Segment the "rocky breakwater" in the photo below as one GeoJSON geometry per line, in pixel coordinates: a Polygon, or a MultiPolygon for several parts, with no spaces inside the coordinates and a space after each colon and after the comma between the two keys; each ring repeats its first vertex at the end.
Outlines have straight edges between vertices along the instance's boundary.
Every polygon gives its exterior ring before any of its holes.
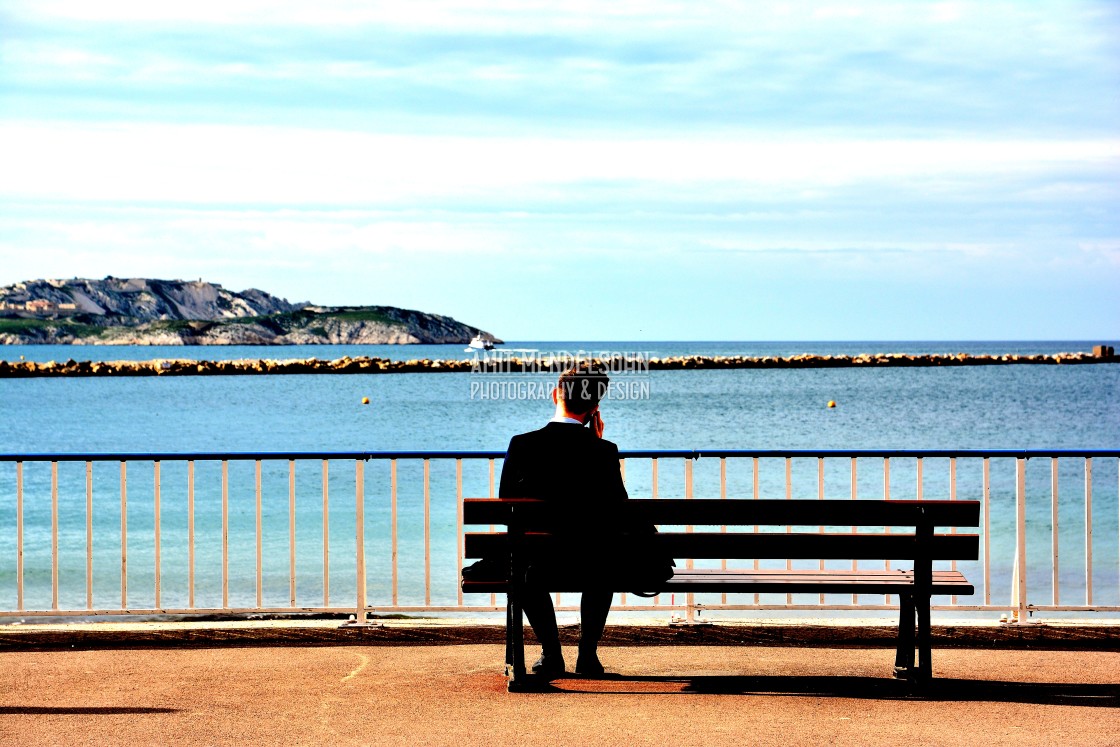
{"type": "Polygon", "coordinates": [[[895,367],[940,367],[1017,364],[1042,364],[1046,365],[1120,362],[1120,358],[1110,352],[1104,355],[1084,352],[1064,352],[1066,353],[1029,355],[1011,354],[996,355],[980,354],[918,354],[886,353],[847,355],[825,355],[801,354],[787,357],[713,356],[686,356],[649,359],[649,369],[656,370],[733,368],[731,369],[800,368],[895,367]]]}
{"type": "Polygon", "coordinates": [[[40,363],[27,361],[0,361],[0,378],[87,376],[160,376],[207,375],[319,374],[404,373],[472,370],[471,361],[410,360],[396,361],[374,357],[344,358],[334,360],[310,359],[275,360],[249,359],[212,361],[204,360],[162,359],[143,361],[73,361],[40,363]]]}
{"type": "MultiPolygon", "coordinates": [[[[431,359],[392,360],[375,357],[345,357],[326,361],[316,358],[283,360],[250,359],[213,361],[205,360],[161,359],[142,361],[66,361],[62,362],[0,361],[0,378],[90,376],[260,375],[271,374],[474,373],[536,373],[562,371],[571,361],[550,358],[516,357],[441,360],[431,359]]],[[[617,358],[600,362],[612,370],[639,371],[648,370],[761,369],[935,367],[1024,364],[1047,365],[1069,365],[1120,362],[1120,358],[1109,350],[1106,355],[1081,352],[1045,355],[889,354],[872,354],[821,356],[805,354],[785,357],[713,356],[693,356],[617,358]]]]}

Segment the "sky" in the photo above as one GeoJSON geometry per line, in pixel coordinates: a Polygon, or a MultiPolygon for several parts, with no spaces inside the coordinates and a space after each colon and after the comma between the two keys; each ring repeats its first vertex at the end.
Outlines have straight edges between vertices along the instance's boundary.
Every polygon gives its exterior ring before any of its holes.
{"type": "Polygon", "coordinates": [[[544,2],[501,0],[458,2],[227,0],[157,3],[143,0],[0,0],[0,286],[28,279],[108,276],[206,279],[236,291],[256,287],[288,299],[330,305],[392,305],[449,315],[509,340],[1115,340],[1120,338],[1120,7],[1115,1],[839,2],[544,2]]]}

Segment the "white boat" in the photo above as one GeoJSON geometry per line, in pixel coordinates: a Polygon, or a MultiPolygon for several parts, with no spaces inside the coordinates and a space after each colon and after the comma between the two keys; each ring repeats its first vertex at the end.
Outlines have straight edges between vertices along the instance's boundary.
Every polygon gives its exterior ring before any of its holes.
{"type": "Polygon", "coordinates": [[[494,346],[493,342],[489,339],[484,339],[480,334],[476,334],[469,343],[468,350],[492,350],[494,346]]]}

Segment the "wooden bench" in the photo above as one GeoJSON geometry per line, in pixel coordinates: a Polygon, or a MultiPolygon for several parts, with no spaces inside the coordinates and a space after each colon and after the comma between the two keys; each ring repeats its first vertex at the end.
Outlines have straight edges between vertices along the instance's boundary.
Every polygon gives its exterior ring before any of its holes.
{"type": "MultiPolygon", "coordinates": [[[[894,674],[923,685],[931,679],[930,605],[932,595],[972,595],[975,588],[956,570],[933,570],[933,561],[977,560],[979,543],[977,534],[945,533],[946,529],[979,527],[980,502],[968,500],[792,500],[630,499],[624,506],[634,520],[686,531],[662,531],[652,540],[677,562],[676,574],[658,590],[617,587],[615,592],[785,593],[898,595],[900,613],[894,674]],[[753,569],[753,560],[841,560],[878,561],[876,570],[793,569],[753,569]],[[728,559],[728,570],[686,569],[684,559],[728,559]]],[[[491,574],[462,581],[464,593],[505,593],[507,597],[506,668],[512,690],[526,683],[522,614],[519,593],[524,587],[527,559],[537,552],[564,553],[559,536],[525,528],[541,526],[542,517],[555,508],[537,499],[465,499],[463,524],[505,527],[506,531],[467,532],[464,538],[465,558],[502,559],[491,574]]],[[[580,592],[579,579],[557,579],[549,592],[580,592]]],[[[611,568],[603,567],[603,576],[609,576],[611,568]]]]}

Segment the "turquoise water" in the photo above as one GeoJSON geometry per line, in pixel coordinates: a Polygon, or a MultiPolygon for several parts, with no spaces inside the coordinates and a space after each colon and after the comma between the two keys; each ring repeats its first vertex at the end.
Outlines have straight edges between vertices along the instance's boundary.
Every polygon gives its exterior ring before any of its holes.
{"type": "MultiPolygon", "coordinates": [[[[1120,443],[1120,365],[1048,366],[1014,365],[959,368],[668,371],[616,376],[622,396],[603,407],[609,437],[625,449],[768,448],[1109,448],[1120,443]],[[822,406],[831,399],[840,405],[832,411],[822,406]]],[[[0,411],[9,427],[0,429],[0,452],[105,451],[504,449],[510,435],[529,428],[550,414],[547,401],[516,398],[481,399],[471,386],[495,380],[469,374],[230,376],[213,377],[21,379],[0,381],[0,411]]],[[[797,353],[924,352],[1050,353],[1091,349],[1089,342],[894,343],[675,343],[512,343],[504,347],[543,351],[636,352],[656,356],[690,354],[792,355],[797,353]]],[[[104,360],[168,357],[290,358],[371,355],[400,358],[472,356],[456,346],[130,347],[54,346],[0,346],[3,357],[54,360],[92,356],[104,360]]],[[[516,382],[533,379],[547,395],[548,377],[505,377],[516,382]]]]}
{"type": "MultiPolygon", "coordinates": [[[[1120,365],[1011,365],[959,368],[683,371],[619,374],[615,396],[603,405],[608,437],[626,449],[1024,449],[1119,448],[1120,444],[1120,365]]],[[[457,374],[0,379],[0,453],[456,450],[503,450],[512,434],[537,427],[550,416],[546,377],[457,374]],[[493,399],[479,397],[497,381],[516,396],[493,399]]],[[[506,347],[546,351],[634,352],[652,355],[901,352],[1044,353],[1089,350],[1091,343],[700,343],[512,343],[506,347]]],[[[0,349],[6,359],[100,359],[384,356],[402,358],[471,356],[457,346],[373,346],[274,348],[126,348],[15,346],[0,349]]],[[[141,461],[128,467],[128,606],[144,608],[154,604],[153,464],[141,461]]],[[[94,469],[94,588],[97,607],[120,605],[120,489],[117,463],[97,463],[94,469]]],[[[300,462],[296,477],[297,600],[302,606],[323,604],[321,465],[300,462]]],[[[1093,462],[1092,538],[1094,602],[1118,605],[1117,464],[1112,458],[1093,462]]],[[[25,469],[25,576],[29,609],[50,605],[50,465],[28,464],[25,469]]],[[[186,465],[165,461],[161,466],[162,605],[186,606],[186,465]]],[[[288,464],[264,463],[262,505],[265,606],[288,604],[288,464]]],[[[85,465],[62,463],[60,473],[61,607],[85,606],[85,465]]],[[[252,462],[230,465],[230,603],[255,605],[255,488],[252,462]]],[[[1063,460],[1059,480],[1062,604],[1084,603],[1085,490],[1082,460],[1063,460]]],[[[455,465],[449,461],[431,462],[432,604],[455,602],[455,465]]],[[[399,463],[400,604],[424,604],[422,466],[417,462],[399,463]]],[[[220,603],[220,465],[202,461],[195,476],[199,606],[220,603]]],[[[341,604],[353,591],[355,465],[335,460],[330,467],[331,602],[341,604]]],[[[365,466],[369,592],[372,603],[386,603],[391,594],[389,555],[389,465],[374,460],[365,466]]],[[[1050,461],[1032,460],[1028,465],[1030,585],[1049,604],[1050,461]]],[[[993,602],[1007,598],[1013,537],[1014,459],[994,459],[992,463],[993,602]]],[[[0,466],[0,609],[15,607],[15,465],[0,466]]],[[[948,497],[948,459],[926,459],[922,484],[925,497],[948,497]]],[[[679,460],[660,460],[657,488],[660,497],[684,496],[684,466],[679,460]]],[[[860,461],[856,479],[858,498],[883,497],[882,461],[860,461]]],[[[891,497],[914,497],[917,487],[915,461],[896,459],[891,464],[891,497]]],[[[847,459],[826,464],[826,497],[850,497],[852,477],[847,459]]],[[[784,498],[784,460],[760,461],[761,496],[784,498]]],[[[627,461],[627,484],[634,497],[653,494],[651,462],[636,459],[627,461]]],[[[752,495],[751,461],[731,460],[728,466],[728,491],[732,497],[752,495]]],[[[719,462],[702,459],[694,467],[696,496],[719,494],[719,462]]],[[[793,463],[794,493],[816,498],[816,459],[799,459],[793,463]]],[[[962,460],[958,467],[958,497],[980,497],[980,460],[962,460]]],[[[487,495],[490,481],[485,461],[464,464],[464,493],[487,495]]]]}

